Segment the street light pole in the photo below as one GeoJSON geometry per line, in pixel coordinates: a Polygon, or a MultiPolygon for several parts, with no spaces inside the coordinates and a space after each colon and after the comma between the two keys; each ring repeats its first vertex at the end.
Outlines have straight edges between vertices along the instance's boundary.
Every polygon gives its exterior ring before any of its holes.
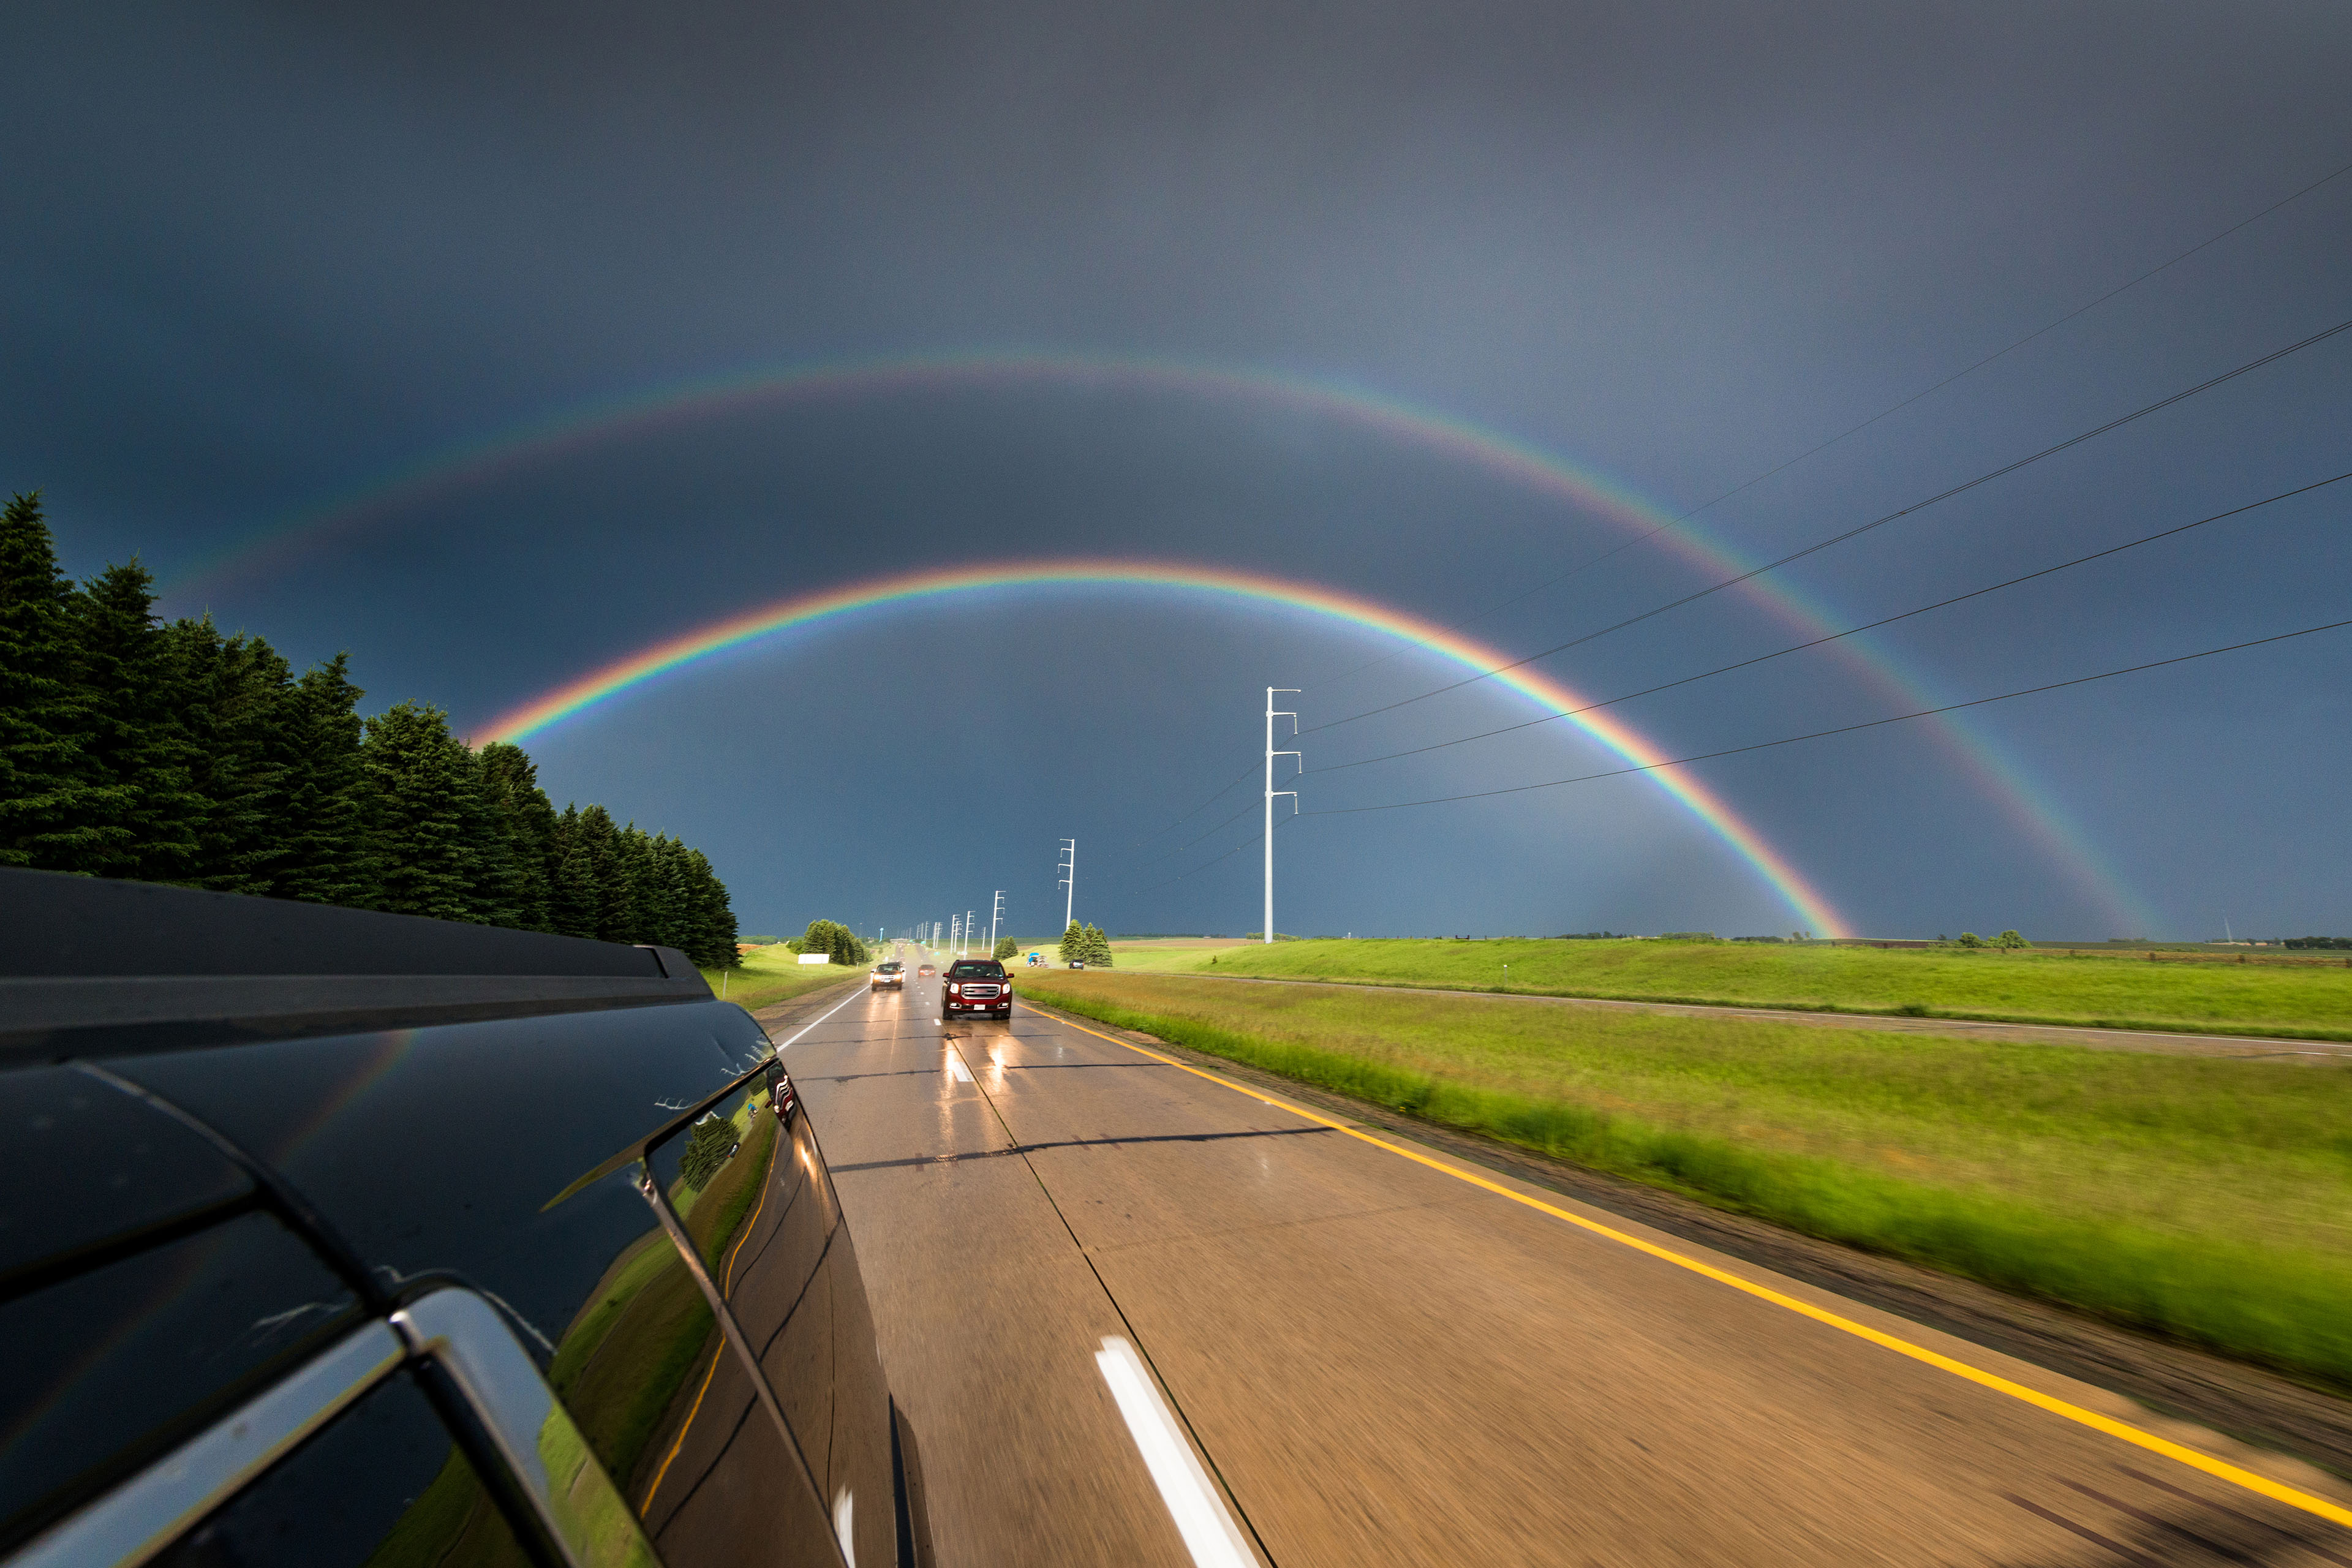
{"type": "Polygon", "coordinates": [[[1273,766],[1276,756],[1287,755],[1300,758],[1303,772],[1303,753],[1297,751],[1276,752],[1273,745],[1273,723],[1277,717],[1291,717],[1294,721],[1294,735],[1297,734],[1297,713],[1278,712],[1272,708],[1272,699],[1277,692],[1297,694],[1300,689],[1266,689],[1264,824],[1264,924],[1262,935],[1265,943],[1270,944],[1275,939],[1274,912],[1274,853],[1272,802],[1278,793],[1292,797],[1296,813],[1297,791],[1274,791],[1273,766]]]}

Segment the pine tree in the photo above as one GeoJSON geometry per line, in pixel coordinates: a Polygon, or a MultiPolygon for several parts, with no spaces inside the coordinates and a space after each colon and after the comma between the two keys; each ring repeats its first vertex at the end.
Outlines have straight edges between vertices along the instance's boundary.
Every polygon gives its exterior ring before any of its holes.
{"type": "Polygon", "coordinates": [[[535,764],[520,747],[509,742],[492,742],[478,752],[484,795],[498,828],[509,848],[513,923],[522,929],[551,932],[556,817],[549,799],[537,784],[535,764]]]}
{"type": "Polygon", "coordinates": [[[1065,964],[1074,962],[1084,962],[1087,956],[1084,928],[1073,919],[1068,923],[1058,945],[1057,952],[1059,957],[1065,964]]]}
{"type": "Polygon", "coordinates": [[[65,869],[85,849],[86,822],[98,805],[80,757],[89,721],[87,696],[75,677],[72,626],[67,610],[74,590],[59,568],[37,493],[16,495],[0,515],[0,864],[65,869]]]}
{"type": "Polygon", "coordinates": [[[811,921],[802,939],[801,951],[804,953],[824,952],[833,963],[846,963],[856,962],[851,955],[855,936],[847,928],[828,918],[811,921]]]}
{"type": "Polygon", "coordinates": [[[152,612],[152,577],[135,561],[107,567],[68,603],[74,633],[76,676],[86,695],[88,719],[79,760],[86,780],[93,785],[92,808],[83,819],[89,831],[67,869],[162,882],[192,879],[196,875],[206,803],[190,785],[194,751],[181,716],[185,699],[175,683],[166,639],[152,612]]]}
{"type": "Polygon", "coordinates": [[[503,819],[490,797],[481,759],[467,745],[453,737],[457,772],[461,773],[460,799],[464,837],[473,853],[474,865],[467,894],[467,919],[484,924],[513,928],[520,923],[516,885],[518,872],[511,843],[506,833],[503,819]]]}
{"type": "Polygon", "coordinates": [[[580,829],[582,814],[576,805],[569,805],[557,819],[553,839],[554,869],[551,883],[550,923],[556,934],[593,939],[603,896],[593,858],[580,829]]]}
{"type": "Polygon", "coordinates": [[[999,939],[994,945],[992,956],[1000,962],[1014,957],[1019,952],[1019,943],[1015,939],[1008,936],[999,939]]]}
{"type": "Polygon", "coordinates": [[[444,710],[404,700],[366,722],[362,752],[373,784],[369,836],[381,877],[374,907],[393,912],[462,921],[477,918],[475,887],[481,864],[478,847],[469,836],[479,827],[478,790],[469,755],[448,731],[444,710]]]}
{"type": "Polygon", "coordinates": [[[618,830],[614,860],[628,891],[628,902],[633,921],[628,941],[640,943],[656,943],[664,923],[665,909],[661,884],[649,837],[631,823],[618,830]]]}
{"type": "Polygon", "coordinates": [[[280,826],[287,851],[277,890],[281,897],[356,908],[378,908],[381,897],[379,868],[369,837],[371,779],[362,752],[363,727],[356,708],[364,692],[349,680],[347,655],[339,653],[331,661],[311,668],[294,684],[283,710],[289,771],[284,787],[280,826]]]}
{"type": "Polygon", "coordinates": [[[727,890],[700,850],[688,849],[686,857],[686,886],[691,911],[689,918],[700,950],[687,949],[688,957],[702,968],[732,968],[740,965],[739,930],[727,890]]]}
{"type": "Polygon", "coordinates": [[[267,895],[283,892],[295,858],[287,812],[299,760],[288,721],[294,696],[289,667],[265,641],[241,634],[224,638],[209,618],[174,622],[163,634],[189,755],[189,784],[205,805],[196,832],[197,853],[189,880],[213,890],[267,895]]]}
{"type": "Polygon", "coordinates": [[[1092,924],[1085,926],[1083,936],[1084,947],[1083,957],[1089,967],[1113,967],[1113,957],[1108,942],[1102,931],[1092,924]]]}
{"type": "Polygon", "coordinates": [[[636,941],[637,913],[620,840],[620,831],[604,807],[593,804],[581,811],[575,831],[577,847],[585,854],[596,891],[593,935],[599,940],[625,943],[636,941]]]}
{"type": "Polygon", "coordinates": [[[651,846],[655,881],[654,896],[657,909],[654,942],[684,952],[696,943],[698,927],[690,867],[686,846],[666,834],[655,837],[651,846]]]}

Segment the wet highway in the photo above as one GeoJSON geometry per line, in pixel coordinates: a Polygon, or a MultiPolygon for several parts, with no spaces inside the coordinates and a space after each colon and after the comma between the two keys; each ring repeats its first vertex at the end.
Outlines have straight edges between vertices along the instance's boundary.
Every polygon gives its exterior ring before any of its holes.
{"type": "Polygon", "coordinates": [[[919,1437],[940,1563],[1686,1564],[2224,1563],[2352,1565],[2352,1490],[2312,1469],[2155,1416],[2125,1400],[1402,1140],[1218,1078],[1087,1024],[1018,1006],[1010,1023],[939,1020],[939,982],[910,979],[906,993],[859,991],[772,1029],[808,1107],[861,1256],[889,1380],[919,1437]]]}

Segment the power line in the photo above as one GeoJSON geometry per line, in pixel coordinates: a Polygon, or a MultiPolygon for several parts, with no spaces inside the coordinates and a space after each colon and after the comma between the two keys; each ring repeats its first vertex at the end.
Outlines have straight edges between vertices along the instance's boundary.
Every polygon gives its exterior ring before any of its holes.
{"type": "Polygon", "coordinates": [[[2093,439],[2352,329],[2352,320],[2347,320],[2289,345],[1938,493],[1675,600],[1538,652],[1417,695],[1307,729],[1303,734],[1327,730],[1420,702],[1545,658],[1660,616],[1828,549],[2093,439]]]}
{"type": "MultiPolygon", "coordinates": [[[[1624,542],[1590,561],[1583,563],[1509,598],[1500,601],[1459,620],[1449,623],[1443,629],[1447,631],[1456,630],[1499,610],[1519,602],[1605,561],[1622,552],[1654,537],[1658,533],[1692,519],[1729,499],[1804,461],[1832,446],[1838,444],[1874,424],[1925,398],[2024,346],[2029,343],[2158,276],[2181,262],[2267,216],[2298,201],[2314,192],[2352,172],[2352,163],[2336,169],[2255,213],[2223,229],[2112,289],[2038,328],[2001,348],[1924,389],[1903,399],[1876,414],[1780,463],[1726,490],[1691,509],[1633,539],[1624,542]]],[[[1247,766],[1229,783],[1222,787],[1206,799],[1161,827],[1146,836],[1144,842],[1169,831],[1206,809],[1217,800],[1250,777],[1256,769],[1256,764],[1255,761],[1247,766]]],[[[1320,684],[1327,686],[1382,662],[1410,649],[1427,647],[1428,643],[1423,641],[1409,644],[1391,650],[1362,665],[1357,666],[1328,678],[1320,684]]],[[[1341,723],[1351,722],[1352,719],[1335,721],[1332,724],[1315,727],[1318,729],[1334,727],[1341,723]]],[[[1562,648],[1549,650],[1544,654],[1529,656],[1533,658],[1548,657],[1549,652],[1564,651],[1565,647],[1574,645],[1563,645],[1562,648]]],[[[1663,606],[1661,611],[1653,613],[1663,613],[1663,609],[1671,609],[1686,601],[1678,601],[1676,605],[1663,606]]],[[[2093,432],[2075,439],[2079,441],[2102,432],[2093,432]]],[[[2163,405],[2157,405],[2140,413],[2151,412],[2163,405]]],[[[2231,374],[2242,374],[2243,369],[2255,368],[2250,365],[2231,374]]],[[[2282,354],[2294,352],[2294,348],[2281,351],[2282,354]]],[[[1935,500],[1947,499],[1955,490],[1935,500]]],[[[2333,331],[2342,331],[2340,327],[2321,336],[2332,335],[2333,331]]],[[[1932,500],[1919,504],[1923,506],[1933,504],[1932,500]]],[[[2126,422],[2139,416],[2134,415],[2127,417],[2126,422]]],[[[1506,669],[1517,667],[1517,665],[1501,667],[1506,669]]],[[[1768,571],[1773,568],[1768,566],[1759,571],[1768,571]]],[[[1368,716],[1366,713],[1353,716],[1359,718],[1368,716]]],[[[1606,632],[1592,634],[1596,636],[1606,635],[1606,632]]],[[[2050,451],[2036,456],[2049,456],[2050,451]]],[[[1486,733],[1499,733],[1504,731],[1496,731],[1486,733]]],[[[1879,521],[1893,521],[1891,517],[1879,521]]],[[[1382,711],[1386,710],[1374,710],[1370,712],[1382,711]]],[[[2294,347],[2307,346],[2307,342],[2294,347]]],[[[1416,701],[1421,700],[1417,698],[1407,700],[1416,701]]],[[[2191,389],[2191,393],[2204,388],[2191,389]]],[[[2063,447],[2050,449],[2053,452],[2063,447]]],[[[1786,563],[1774,563],[1774,566],[1786,563]]],[[[1733,579],[1734,584],[1742,579],[1733,579]]],[[[2179,396],[2185,396],[2192,394],[2183,394],[2179,396]]],[[[1482,737],[1467,737],[1474,740],[1482,737]]],[[[2028,462],[2037,459],[2029,458],[2028,462]]],[[[1732,584],[1718,584],[1719,587],[1732,584]]],[[[1408,752],[1394,755],[1412,754],[1408,752]]],[[[1619,699],[1615,700],[1624,700],[1630,699],[1619,699]]],[[[1630,694],[1637,696],[1645,693],[1630,694]]],[[[1981,484],[1984,480],[1974,481],[1981,484]]],[[[1384,759],[1370,759],[1375,761],[1384,759]]],[[[1999,477],[1995,475],[1987,478],[1999,477]]]]}
{"type": "Polygon", "coordinates": [[[1620,696],[1454,740],[1327,766],[1317,771],[1324,774],[1433,752],[1555,721],[1757,665],[1982,596],[2177,535],[2352,479],[2350,471],[1979,589],[1958,595],[1836,633],[1620,696]]]}
{"type": "Polygon", "coordinates": [[[1136,891],[1132,896],[1138,896],[1171,886],[1256,844],[1264,836],[1262,829],[1213,858],[1174,877],[1136,891]]]}
{"type": "Polygon", "coordinates": [[[1838,735],[2082,685],[2350,626],[2352,618],[2189,654],[1930,709],[1662,762],[1517,786],[1379,805],[1319,809],[1302,816],[1352,815],[1497,796],[1653,771],[1838,735]]]}
{"type": "Polygon", "coordinates": [[[1178,854],[1214,836],[1224,828],[1258,809],[1257,803],[1253,803],[1195,838],[1142,862],[1138,862],[1139,867],[1148,867],[1178,854]]]}
{"type": "Polygon", "coordinates": [[[1201,812],[1255,773],[1258,766],[1257,760],[1253,760],[1252,763],[1234,779],[1200,804],[1168,824],[1147,836],[1139,843],[1147,843],[1151,839],[1172,829],[1201,812]]]}
{"type": "MultiPolygon", "coordinates": [[[[1447,625],[1443,630],[1452,632],[1553,586],[1696,516],[1805,460],[1969,375],[2162,273],[2179,263],[2351,172],[2349,163],[2110,290],[1859,423],[1650,530],[1532,587],[1447,625]]],[[[1326,686],[1386,661],[1411,647],[1426,647],[1426,641],[1397,648],[1326,679],[1326,686]]]]}

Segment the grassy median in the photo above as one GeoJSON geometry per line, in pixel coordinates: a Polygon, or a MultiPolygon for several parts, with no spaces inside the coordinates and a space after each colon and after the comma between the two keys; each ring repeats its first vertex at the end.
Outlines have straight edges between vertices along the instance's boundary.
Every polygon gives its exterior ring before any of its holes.
{"type": "Polygon", "coordinates": [[[2083,956],[1950,949],[1886,950],[1768,944],[1514,939],[1467,942],[1400,939],[1300,941],[1152,955],[1169,968],[1210,973],[1482,991],[1508,990],[1571,996],[1782,1007],[2019,1022],[2280,1035],[2303,1038],[2352,1039],[2352,968],[2326,964],[2284,967],[2102,954],[2083,956]]]}
{"type": "Polygon", "coordinates": [[[1831,1239],[1923,1262],[2352,1388],[2352,1068],[2123,1053],[1760,1022],[1521,1005],[1492,999],[1230,984],[1186,976],[1059,972],[1022,987],[1026,997],[1416,1115],[1695,1196],[1831,1239]]]}

